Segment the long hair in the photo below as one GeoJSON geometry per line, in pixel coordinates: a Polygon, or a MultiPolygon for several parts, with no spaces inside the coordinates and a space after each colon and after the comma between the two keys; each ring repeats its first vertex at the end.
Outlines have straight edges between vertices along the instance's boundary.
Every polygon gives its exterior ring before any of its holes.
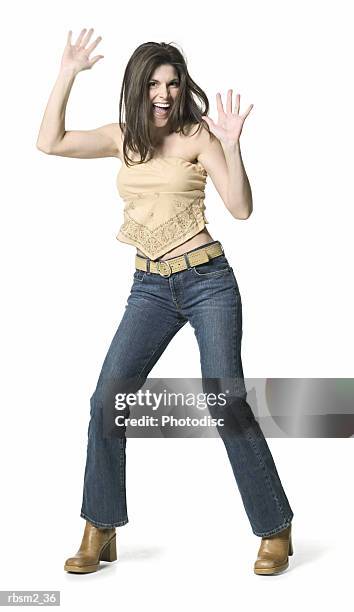
{"type": "Polygon", "coordinates": [[[209,102],[206,94],[195,82],[188,73],[186,61],[181,51],[170,43],[146,42],[137,47],[129,59],[124,74],[119,103],[119,124],[124,136],[123,145],[123,154],[125,163],[129,166],[138,163],[142,163],[153,156],[155,149],[153,145],[149,120],[151,109],[151,103],[149,93],[149,82],[155,69],[162,64],[170,64],[175,67],[179,78],[179,92],[169,116],[168,121],[172,131],[185,133],[184,128],[190,124],[197,124],[199,130],[203,124],[211,135],[208,124],[202,119],[202,115],[209,113],[209,102]],[[140,161],[134,162],[128,155],[129,150],[139,154],[140,161]],[[193,94],[202,102],[202,108],[199,107],[194,99],[193,94]],[[123,123],[123,100],[125,109],[125,123],[123,123]]]}

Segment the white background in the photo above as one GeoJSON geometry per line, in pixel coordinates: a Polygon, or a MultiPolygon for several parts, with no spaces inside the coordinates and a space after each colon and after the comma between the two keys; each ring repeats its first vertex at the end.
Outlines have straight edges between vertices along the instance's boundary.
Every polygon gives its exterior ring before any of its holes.
{"type": "MultiPolygon", "coordinates": [[[[201,2],[101,3],[60,1],[14,2],[2,9],[1,61],[2,67],[1,124],[2,384],[1,463],[3,502],[1,508],[1,589],[60,589],[64,610],[93,607],[165,610],[231,608],[241,606],[296,610],[305,602],[338,606],[349,597],[352,541],[350,509],[353,505],[351,439],[269,439],[269,444],[293,511],[293,553],[287,573],[269,578],[252,574],[260,540],[252,533],[221,440],[127,440],[128,525],[117,529],[120,560],[89,576],[70,575],[63,571],[64,560],[78,550],[84,527],[80,512],[90,398],[111,339],[122,316],[132,281],[135,248],[116,241],[123,209],[115,183],[120,161],[113,158],[85,160],[46,156],[35,148],[44,108],[56,79],[69,28],[75,39],[84,26],[104,38],[93,53],[105,55],[92,69],[77,75],[68,104],[65,129],[89,129],[118,120],[118,101],[125,64],[136,47],[145,41],[176,42],[187,56],[189,73],[209,96],[211,117],[216,120],[216,94],[219,90],[225,103],[228,87],[241,94],[241,112],[254,103],[241,135],[241,151],[253,192],[254,212],[246,222],[233,219],[208,178],[206,204],[211,236],[221,241],[238,280],[243,302],[243,364],[246,377],[352,377],[353,330],[352,253],[353,201],[352,170],[353,102],[350,2],[219,2],[212,8],[201,2]]],[[[180,331],[149,375],[155,377],[200,375],[199,351],[190,325],[180,331]]]]}

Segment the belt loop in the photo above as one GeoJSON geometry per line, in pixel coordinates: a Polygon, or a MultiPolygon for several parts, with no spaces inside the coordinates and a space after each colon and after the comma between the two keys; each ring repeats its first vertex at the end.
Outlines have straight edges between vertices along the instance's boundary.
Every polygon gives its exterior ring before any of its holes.
{"type": "Polygon", "coordinates": [[[150,260],[148,257],[146,263],[147,270],[147,274],[150,274],[150,260]]]}
{"type": "Polygon", "coordinates": [[[191,265],[190,264],[188,255],[185,253],[183,254],[187,267],[187,269],[191,268],[191,265]]]}

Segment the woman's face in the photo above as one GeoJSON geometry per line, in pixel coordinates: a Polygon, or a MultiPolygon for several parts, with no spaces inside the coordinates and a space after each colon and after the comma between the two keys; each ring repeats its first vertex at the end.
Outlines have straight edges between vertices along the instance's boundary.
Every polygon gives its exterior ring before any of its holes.
{"type": "Polygon", "coordinates": [[[180,86],[178,74],[175,68],[169,64],[164,64],[155,69],[149,82],[149,93],[151,104],[151,116],[155,125],[158,126],[164,126],[167,122],[173,104],[179,92],[179,86],[180,86]],[[164,108],[159,108],[154,105],[161,103],[164,108]]]}

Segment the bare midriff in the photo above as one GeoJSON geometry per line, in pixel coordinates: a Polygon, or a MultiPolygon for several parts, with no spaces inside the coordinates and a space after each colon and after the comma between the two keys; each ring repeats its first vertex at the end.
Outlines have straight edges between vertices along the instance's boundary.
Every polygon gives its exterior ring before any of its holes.
{"type": "MultiPolygon", "coordinates": [[[[213,239],[206,228],[205,228],[193,237],[182,244],[161,256],[157,258],[157,260],[168,259],[179,256],[193,249],[198,247],[203,246],[208,243],[213,241],[213,239]]],[[[137,249],[137,254],[146,257],[146,255],[139,249],[137,249]]]]}

